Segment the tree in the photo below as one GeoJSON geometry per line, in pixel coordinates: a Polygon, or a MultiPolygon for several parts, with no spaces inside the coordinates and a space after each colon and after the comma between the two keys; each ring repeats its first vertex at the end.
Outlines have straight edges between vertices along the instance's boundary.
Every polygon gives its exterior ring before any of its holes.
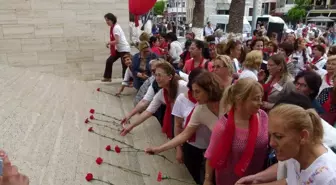
{"type": "Polygon", "coordinates": [[[192,23],[193,27],[198,28],[203,28],[205,26],[204,23],[204,0],[193,0],[195,1],[195,5],[193,11],[193,18],[192,23]]]}
{"type": "Polygon", "coordinates": [[[166,4],[165,1],[161,0],[159,1],[157,1],[154,6],[153,8],[155,16],[156,15],[163,15],[165,8],[166,4]]]}
{"type": "Polygon", "coordinates": [[[229,13],[229,21],[227,31],[229,34],[230,32],[237,33],[242,33],[243,27],[243,23],[245,8],[245,0],[232,0],[231,3],[229,13]]]}
{"type": "Polygon", "coordinates": [[[287,15],[290,20],[293,21],[302,21],[302,19],[306,16],[307,10],[307,9],[310,5],[311,4],[311,0],[294,0],[295,6],[289,10],[287,15]]]}

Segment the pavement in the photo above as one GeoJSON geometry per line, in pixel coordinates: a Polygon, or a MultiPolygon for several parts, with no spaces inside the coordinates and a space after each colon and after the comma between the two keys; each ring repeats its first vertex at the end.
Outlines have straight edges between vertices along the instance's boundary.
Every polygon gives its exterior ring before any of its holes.
{"type": "MultiPolygon", "coordinates": [[[[118,185],[155,185],[160,183],[156,181],[159,170],[165,175],[191,182],[191,177],[184,166],[176,163],[174,150],[161,153],[174,162],[173,164],[157,156],[153,156],[142,153],[123,153],[119,154],[104,150],[107,145],[123,147],[123,145],[108,138],[102,137],[87,131],[91,125],[96,133],[125,142],[138,148],[143,149],[151,145],[157,146],[167,141],[166,137],[161,133],[158,121],[152,117],[143,124],[132,131],[130,135],[124,137],[120,136],[119,132],[106,127],[113,127],[112,124],[99,121],[92,121],[105,126],[98,126],[92,123],[85,124],[84,120],[90,116],[89,111],[92,107],[98,112],[119,118],[123,118],[126,112],[130,111],[134,106],[132,101],[135,91],[127,88],[124,93],[130,95],[119,98],[105,93],[95,91],[98,88],[113,93],[117,91],[120,83],[108,83],[104,84],[98,81],[87,82],[72,78],[61,77],[50,74],[35,72],[28,69],[17,68],[4,65],[0,65],[0,85],[2,90],[0,94],[0,148],[6,150],[14,165],[18,165],[19,171],[29,176],[31,185],[86,185],[90,184],[99,185],[107,184],[98,181],[88,182],[84,179],[87,173],[93,173],[94,177],[118,185]],[[137,176],[106,164],[97,165],[95,161],[97,157],[103,158],[104,162],[121,166],[144,173],[150,174],[150,177],[137,176]]],[[[188,184],[169,180],[164,180],[159,184],[168,185],[188,184]]],[[[111,120],[110,118],[95,114],[96,119],[111,120]]]]}

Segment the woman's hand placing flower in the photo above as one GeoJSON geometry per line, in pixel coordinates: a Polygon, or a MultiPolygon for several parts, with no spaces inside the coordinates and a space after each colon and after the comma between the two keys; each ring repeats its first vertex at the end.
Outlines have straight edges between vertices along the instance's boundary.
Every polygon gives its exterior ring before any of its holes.
{"type": "Polygon", "coordinates": [[[148,147],[150,148],[146,148],[145,151],[146,153],[152,155],[161,153],[161,151],[159,147],[148,147]]]}

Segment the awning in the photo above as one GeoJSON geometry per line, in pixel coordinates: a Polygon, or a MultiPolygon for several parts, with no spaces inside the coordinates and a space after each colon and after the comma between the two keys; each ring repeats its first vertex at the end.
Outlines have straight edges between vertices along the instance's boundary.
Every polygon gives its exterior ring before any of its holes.
{"type": "Polygon", "coordinates": [[[335,21],[327,17],[323,16],[318,16],[316,17],[315,17],[311,19],[307,20],[310,22],[333,22],[335,21]]]}

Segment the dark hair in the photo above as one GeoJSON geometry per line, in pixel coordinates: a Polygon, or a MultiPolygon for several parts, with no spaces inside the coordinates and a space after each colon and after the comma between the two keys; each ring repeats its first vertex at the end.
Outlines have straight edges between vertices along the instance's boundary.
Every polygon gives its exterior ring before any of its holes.
{"type": "Polygon", "coordinates": [[[334,46],[330,46],[328,53],[330,55],[336,55],[336,45],[332,45],[334,46]]]}
{"type": "Polygon", "coordinates": [[[208,96],[208,100],[212,102],[220,101],[221,100],[224,88],[224,87],[222,84],[221,80],[216,74],[206,71],[200,74],[194,79],[193,84],[196,84],[202,88],[206,92],[208,96]]]}
{"type": "MultiPolygon", "coordinates": [[[[260,41],[263,42],[263,46],[264,44],[264,39],[260,37],[257,38],[253,40],[252,41],[250,46],[252,51],[254,47],[256,44],[256,43],[260,41]]],[[[265,47],[265,46],[264,45],[264,47],[265,47]]]]}
{"type": "Polygon", "coordinates": [[[184,47],[187,52],[192,42],[191,40],[186,40],[185,45],[184,47]]]}
{"type": "Polygon", "coordinates": [[[290,93],[283,96],[277,101],[273,107],[274,108],[279,105],[284,104],[290,104],[299,106],[303,108],[304,109],[308,109],[313,108],[311,101],[308,97],[302,94],[297,92],[291,91],[290,93]]]}
{"type": "Polygon", "coordinates": [[[181,78],[180,76],[176,75],[176,72],[173,66],[168,62],[162,62],[164,63],[160,63],[156,64],[156,68],[159,68],[165,71],[166,74],[167,72],[167,75],[172,75],[172,78],[169,84],[169,85],[168,89],[169,87],[168,96],[171,102],[175,101],[176,98],[178,94],[178,86],[179,88],[178,82],[181,78]]]}
{"type": "Polygon", "coordinates": [[[203,41],[197,40],[192,40],[192,43],[196,43],[195,44],[198,49],[200,49],[204,50],[205,46],[203,41]]]}
{"type": "Polygon", "coordinates": [[[294,51],[294,45],[292,43],[288,42],[284,42],[280,44],[279,47],[280,48],[281,48],[285,51],[286,55],[286,57],[290,56],[294,51]]]}
{"type": "Polygon", "coordinates": [[[312,47],[315,48],[322,53],[322,57],[324,55],[326,51],[325,49],[326,48],[321,45],[316,45],[312,47]]]}
{"type": "Polygon", "coordinates": [[[198,76],[204,72],[208,71],[203,68],[197,68],[193,70],[192,70],[189,75],[188,77],[188,81],[187,86],[189,90],[192,90],[192,85],[197,76],[198,76]]]}
{"type": "Polygon", "coordinates": [[[278,44],[277,43],[273,41],[270,41],[266,44],[268,45],[272,45],[274,49],[274,52],[277,53],[278,49],[278,44]]]}
{"type": "Polygon", "coordinates": [[[116,24],[117,22],[117,18],[114,14],[110,13],[106,13],[108,14],[105,14],[104,18],[108,19],[108,20],[112,21],[113,24],[116,24]]]}
{"type": "Polygon", "coordinates": [[[159,39],[157,37],[153,36],[151,36],[149,40],[150,47],[153,47],[153,43],[154,43],[159,39]]]}
{"type": "Polygon", "coordinates": [[[254,30],[253,32],[253,36],[256,36],[258,34],[258,30],[254,30]]]}
{"type": "Polygon", "coordinates": [[[304,78],[305,82],[306,82],[308,87],[313,91],[309,96],[310,99],[313,100],[315,99],[319,92],[320,87],[322,83],[322,79],[321,79],[320,75],[313,71],[301,71],[303,72],[299,72],[297,76],[295,78],[294,83],[296,83],[300,78],[304,78]]]}
{"type": "Polygon", "coordinates": [[[225,49],[224,53],[229,56],[230,56],[231,52],[231,50],[237,46],[238,45],[242,45],[242,43],[238,40],[234,40],[232,39],[228,41],[225,47],[225,49]]]}
{"type": "MultiPolygon", "coordinates": [[[[299,38],[295,40],[294,45],[294,51],[297,51],[299,48],[299,44],[303,41],[305,40],[303,38],[299,38]]],[[[304,64],[306,64],[308,60],[306,53],[306,51],[307,50],[303,49],[302,54],[304,64]]]]}
{"type": "Polygon", "coordinates": [[[215,36],[211,35],[206,37],[206,42],[210,43],[211,42],[215,42],[215,36]]]}
{"type": "Polygon", "coordinates": [[[177,37],[175,33],[171,32],[169,32],[168,34],[167,32],[166,39],[166,40],[175,41],[177,41],[177,37]]]}

